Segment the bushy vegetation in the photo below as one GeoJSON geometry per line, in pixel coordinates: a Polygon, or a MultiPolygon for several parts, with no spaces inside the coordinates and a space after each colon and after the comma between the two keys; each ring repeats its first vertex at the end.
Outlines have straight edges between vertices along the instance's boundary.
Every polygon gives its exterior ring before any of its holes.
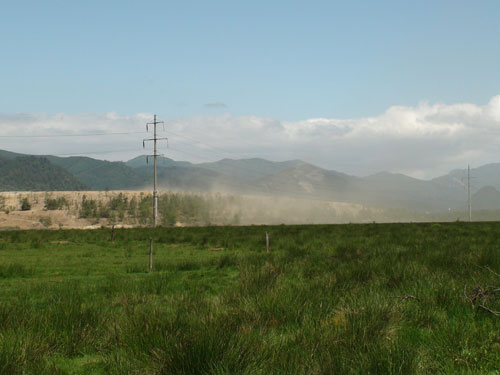
{"type": "MultiPolygon", "coordinates": [[[[80,231],[21,231],[2,232],[0,246],[0,373],[11,374],[412,374],[495,374],[500,364],[500,317],[472,303],[466,297],[479,287],[500,286],[500,252],[498,246],[500,223],[449,223],[445,224],[386,224],[297,226],[208,227],[115,229],[115,242],[110,241],[110,230],[80,231]],[[154,238],[154,272],[147,274],[149,238],[154,238]],[[271,253],[265,253],[264,232],[271,234],[271,253]]],[[[500,310],[499,303],[492,293],[487,304],[493,310],[500,310]]]]}
{"type": "Polygon", "coordinates": [[[178,221],[188,224],[206,224],[210,223],[210,203],[207,196],[192,194],[162,194],[159,199],[159,212],[162,217],[162,223],[167,226],[172,226],[178,221]]]}
{"type": "Polygon", "coordinates": [[[39,222],[46,228],[51,226],[52,224],[52,220],[50,216],[42,216],[39,218],[39,222]]]}
{"type": "Polygon", "coordinates": [[[79,215],[82,218],[95,218],[99,217],[97,207],[97,201],[92,199],[87,199],[86,195],[83,195],[83,196],[80,208],[79,215]]]}
{"type": "Polygon", "coordinates": [[[20,207],[21,211],[27,211],[31,210],[31,203],[27,197],[25,197],[21,199],[21,202],[20,207]]]}
{"type": "Polygon", "coordinates": [[[46,195],[44,205],[45,210],[60,210],[64,208],[69,208],[69,203],[65,197],[50,198],[52,197],[46,195]]]}
{"type": "MultiPolygon", "coordinates": [[[[212,222],[219,224],[239,224],[238,215],[228,213],[228,206],[234,204],[236,198],[229,196],[224,197],[199,194],[173,193],[160,194],[158,204],[159,222],[164,226],[173,226],[178,222],[189,225],[206,225],[212,222]]],[[[143,193],[133,197],[129,200],[122,192],[105,200],[90,199],[83,195],[79,208],[79,217],[89,219],[110,219],[111,223],[118,222],[145,225],[151,224],[153,215],[152,204],[152,195],[143,193]]]]}

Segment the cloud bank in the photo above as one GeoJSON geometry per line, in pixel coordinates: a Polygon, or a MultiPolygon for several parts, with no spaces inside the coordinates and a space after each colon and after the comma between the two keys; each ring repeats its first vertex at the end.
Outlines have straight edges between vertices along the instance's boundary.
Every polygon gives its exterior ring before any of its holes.
{"type": "MultiPolygon", "coordinates": [[[[300,159],[327,168],[358,175],[365,175],[383,170],[403,173],[417,177],[430,178],[454,169],[500,161],[500,95],[494,97],[484,106],[468,103],[450,104],[436,104],[422,103],[415,107],[393,106],[379,116],[349,119],[315,118],[300,121],[290,122],[254,116],[233,116],[229,114],[213,116],[201,116],[179,119],[160,118],[165,121],[165,132],[161,135],[169,137],[169,149],[165,143],[159,147],[165,155],[174,159],[198,162],[218,160],[225,157],[232,158],[262,157],[272,160],[300,159]]],[[[152,114],[141,113],[130,116],[121,116],[115,113],[99,114],[0,114],[0,148],[22,153],[39,154],[82,154],[110,160],[126,160],[149,151],[142,150],[142,139],[151,136],[145,133],[145,123],[152,120],[152,114]],[[96,133],[133,133],[111,135],[66,137],[68,135],[83,135],[96,133]],[[38,135],[59,135],[59,137],[31,138],[16,138],[16,136],[33,136],[38,135]]]]}

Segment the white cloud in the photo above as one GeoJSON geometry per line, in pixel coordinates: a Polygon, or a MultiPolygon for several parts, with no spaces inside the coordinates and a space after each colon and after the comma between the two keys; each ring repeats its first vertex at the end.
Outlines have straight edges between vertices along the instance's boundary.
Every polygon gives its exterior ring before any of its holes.
{"type": "MultiPolygon", "coordinates": [[[[475,166],[491,162],[500,162],[500,95],[494,97],[484,106],[468,103],[460,103],[451,105],[422,103],[414,107],[395,106],[376,117],[349,119],[314,118],[295,122],[288,122],[254,116],[232,116],[228,114],[213,116],[199,116],[174,120],[165,119],[165,127],[171,148],[166,151],[166,144],[160,147],[166,155],[177,160],[188,160],[196,162],[219,160],[224,157],[238,158],[251,157],[261,157],[273,160],[301,159],[327,168],[360,175],[386,170],[405,173],[420,177],[431,177],[468,164],[475,166]]],[[[103,114],[0,114],[0,136],[56,134],[83,134],[117,132],[145,132],[145,123],[151,121],[153,114],[141,113],[131,116],[122,116],[114,112],[103,114]]],[[[0,138],[0,148],[24,153],[45,154],[94,153],[90,156],[114,160],[125,160],[146,152],[142,150],[142,138],[150,137],[146,134],[89,137],[21,138],[0,138]]]]}

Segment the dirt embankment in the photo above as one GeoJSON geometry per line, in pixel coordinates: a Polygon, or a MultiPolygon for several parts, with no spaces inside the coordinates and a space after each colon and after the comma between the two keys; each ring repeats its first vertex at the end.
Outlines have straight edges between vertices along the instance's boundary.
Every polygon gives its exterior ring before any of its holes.
{"type": "MultiPolygon", "coordinates": [[[[109,224],[108,220],[102,219],[84,219],[79,217],[79,210],[84,194],[87,199],[92,199],[96,201],[107,202],[112,197],[121,193],[129,199],[133,197],[138,197],[148,193],[136,191],[109,191],[105,192],[99,191],[67,191],[63,192],[6,192],[0,193],[0,229],[42,229],[47,228],[51,229],[96,228],[109,224]],[[47,199],[56,199],[63,198],[69,203],[64,208],[55,210],[49,210],[45,209],[45,204],[47,199]],[[22,202],[25,198],[31,206],[29,210],[22,211],[22,202]]],[[[118,224],[115,226],[128,227],[133,226],[128,224],[118,224]]]]}

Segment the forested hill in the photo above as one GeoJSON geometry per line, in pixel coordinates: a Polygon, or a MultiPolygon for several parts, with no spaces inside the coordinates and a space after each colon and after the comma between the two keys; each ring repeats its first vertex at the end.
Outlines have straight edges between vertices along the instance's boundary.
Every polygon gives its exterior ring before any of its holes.
{"type": "Polygon", "coordinates": [[[149,180],[149,175],[144,176],[142,172],[134,169],[121,162],[113,162],[102,160],[97,160],[92,158],[79,156],[65,157],[47,156],[47,159],[56,166],[63,168],[88,186],[90,190],[118,190],[137,189],[143,187],[149,180]]]}
{"type": "MultiPolygon", "coordinates": [[[[164,190],[207,193],[211,192],[252,195],[283,196],[304,199],[357,203],[373,207],[384,207],[434,212],[453,209],[465,209],[467,205],[467,195],[461,181],[466,171],[458,170],[431,180],[421,180],[400,174],[383,172],[364,177],[359,177],[321,168],[299,160],[276,162],[256,158],[238,160],[224,159],[216,162],[195,164],[161,157],[158,161],[158,188],[164,190]]],[[[145,156],[140,156],[126,162],[98,160],[87,157],[29,156],[0,150],[0,191],[41,190],[151,190],[154,169],[145,156]]],[[[476,177],[472,191],[474,203],[479,207],[489,208],[500,206],[500,162],[472,169],[471,173],[476,177]],[[479,191],[483,186],[489,189],[479,191]]]]}
{"type": "Polygon", "coordinates": [[[53,164],[46,157],[28,156],[17,156],[19,157],[8,158],[0,157],[0,191],[17,191],[21,190],[28,191],[42,191],[85,190],[89,188],[69,172],[62,168],[53,164]]]}

